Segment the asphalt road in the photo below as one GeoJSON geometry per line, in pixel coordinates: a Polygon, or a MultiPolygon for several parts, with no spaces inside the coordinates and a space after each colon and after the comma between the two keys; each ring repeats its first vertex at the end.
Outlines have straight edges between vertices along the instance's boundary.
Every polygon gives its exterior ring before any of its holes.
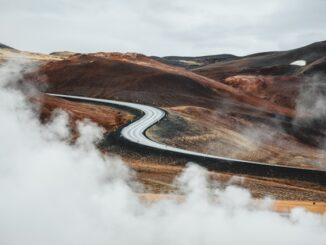
{"type": "Polygon", "coordinates": [[[136,143],[138,145],[148,147],[151,149],[155,148],[165,152],[176,153],[180,155],[191,157],[194,159],[201,159],[207,162],[215,162],[216,170],[238,170],[238,173],[252,174],[260,176],[280,177],[282,178],[286,177],[311,181],[324,184],[326,179],[326,172],[324,171],[298,168],[264,163],[230,158],[206,154],[174,147],[157,142],[150,139],[145,135],[146,130],[154,125],[165,117],[166,113],[161,109],[154,107],[141,104],[103,99],[77,96],[58,94],[48,94],[50,95],[67,99],[72,99],[89,102],[97,102],[110,105],[116,105],[134,109],[143,112],[143,116],[126,126],[121,131],[121,137],[130,142],[136,143]]]}
{"type": "Polygon", "coordinates": [[[82,101],[99,102],[109,104],[124,106],[142,111],[144,114],[140,119],[123,128],[120,135],[129,141],[142,145],[157,148],[162,150],[169,151],[186,154],[203,157],[234,161],[245,162],[251,163],[262,164],[257,162],[240,160],[236,159],[217,156],[187,150],[166,145],[152,140],[146,137],[145,133],[147,129],[148,129],[165,117],[166,113],[162,110],[154,107],[141,104],[111,100],[94,98],[77,96],[66,95],[58,94],[48,94],[50,95],[62,98],[84,100],[82,101]]]}

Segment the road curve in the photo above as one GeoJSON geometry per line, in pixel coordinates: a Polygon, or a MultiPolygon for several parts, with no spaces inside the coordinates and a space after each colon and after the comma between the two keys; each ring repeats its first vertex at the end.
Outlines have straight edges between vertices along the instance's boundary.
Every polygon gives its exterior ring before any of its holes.
{"type": "MultiPolygon", "coordinates": [[[[134,103],[103,99],[87,97],[58,94],[48,93],[48,95],[68,99],[72,99],[81,101],[102,103],[104,104],[121,106],[138,110],[144,114],[139,119],[122,128],[120,132],[122,137],[126,140],[141,146],[158,149],[164,152],[177,153],[186,156],[194,157],[196,159],[215,160],[216,164],[229,162],[233,168],[250,167],[257,170],[262,173],[266,172],[266,176],[269,176],[268,173],[272,173],[271,177],[277,177],[277,171],[286,172],[293,172],[295,176],[298,175],[299,179],[301,174],[306,174],[308,175],[305,181],[316,177],[309,177],[310,174],[316,174],[317,178],[323,183],[325,182],[326,173],[325,171],[305,169],[285,166],[275,165],[264,163],[236,159],[211,155],[170,146],[152,140],[145,136],[145,131],[154,125],[166,116],[166,114],[164,110],[150,106],[134,103]]],[[[261,177],[263,174],[259,174],[261,177]]]]}
{"type": "Polygon", "coordinates": [[[145,136],[145,131],[165,117],[166,113],[162,110],[154,107],[141,104],[111,100],[94,98],[77,96],[66,95],[58,94],[48,94],[50,95],[62,98],[84,100],[82,101],[99,102],[109,104],[124,106],[138,110],[142,111],[144,114],[140,119],[123,128],[121,131],[121,136],[127,140],[141,145],[157,148],[165,151],[169,151],[192,155],[217,159],[235,161],[262,164],[257,162],[240,160],[236,159],[217,156],[191,151],[175,147],[173,147],[151,140],[145,136]]]}

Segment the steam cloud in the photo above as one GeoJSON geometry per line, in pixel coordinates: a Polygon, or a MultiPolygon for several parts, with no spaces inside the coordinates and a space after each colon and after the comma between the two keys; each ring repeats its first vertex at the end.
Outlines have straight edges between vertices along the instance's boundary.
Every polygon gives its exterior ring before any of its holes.
{"type": "Polygon", "coordinates": [[[308,114],[310,118],[321,119],[326,117],[326,97],[325,74],[321,73],[317,73],[307,77],[301,88],[296,104],[296,109],[299,115],[302,114],[308,114]]]}
{"type": "MultiPolygon", "coordinates": [[[[319,132],[315,137],[315,145],[321,149],[321,153],[325,155],[326,145],[326,98],[325,73],[316,73],[306,77],[305,80],[300,89],[300,92],[296,102],[296,110],[298,115],[295,122],[304,129],[310,128],[315,130],[315,131],[319,132]]],[[[319,162],[319,167],[326,170],[326,164],[325,159],[319,162]]]]}
{"type": "Polygon", "coordinates": [[[77,123],[80,137],[74,145],[66,143],[70,136],[67,124],[67,114],[58,111],[50,124],[42,125],[37,118],[37,108],[30,105],[24,94],[15,88],[15,83],[22,78],[21,73],[22,65],[8,64],[0,66],[0,115],[1,121],[0,134],[1,138],[0,161],[0,245],[23,245],[106,244],[137,244],[141,245],[152,244],[280,244],[326,244],[326,216],[313,214],[297,208],[286,217],[271,211],[267,207],[255,205],[248,191],[231,185],[225,189],[209,189],[206,171],[195,165],[190,165],[176,181],[185,195],[185,200],[181,202],[174,200],[164,200],[151,204],[142,202],[130,186],[133,172],[120,160],[107,157],[99,152],[93,144],[99,141],[103,132],[101,128],[90,122],[84,121],[77,123]]]}

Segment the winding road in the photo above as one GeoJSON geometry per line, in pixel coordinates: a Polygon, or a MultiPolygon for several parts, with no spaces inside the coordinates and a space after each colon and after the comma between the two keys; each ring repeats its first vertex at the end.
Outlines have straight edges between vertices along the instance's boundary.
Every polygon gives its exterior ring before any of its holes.
{"type": "Polygon", "coordinates": [[[189,157],[195,160],[202,160],[210,163],[204,167],[215,165],[212,169],[223,170],[233,170],[239,173],[252,174],[260,176],[277,177],[285,178],[286,177],[305,180],[325,184],[326,178],[326,171],[307,169],[284,166],[270,164],[251,161],[242,160],[211,155],[170,146],[149,139],[145,134],[146,130],[153,126],[166,116],[166,112],[161,109],[141,104],[126,102],[104,99],[59,94],[47,93],[49,95],[66,99],[78,100],[80,101],[101,103],[113,106],[115,105],[135,109],[142,112],[143,114],[139,119],[122,128],[119,135],[125,140],[134,144],[152,149],[156,149],[162,152],[174,154],[189,157]]]}

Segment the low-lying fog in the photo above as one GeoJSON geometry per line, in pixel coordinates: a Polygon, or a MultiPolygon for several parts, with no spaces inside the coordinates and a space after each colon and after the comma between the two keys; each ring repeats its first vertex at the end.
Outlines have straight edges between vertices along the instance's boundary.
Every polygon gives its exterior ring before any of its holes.
{"type": "Polygon", "coordinates": [[[21,71],[29,65],[23,64],[8,63],[0,67],[0,117],[1,121],[0,134],[1,138],[0,157],[0,245],[35,245],[110,244],[114,245],[127,244],[151,245],[156,244],[188,244],[301,244],[326,245],[326,216],[309,213],[301,209],[295,209],[287,216],[281,215],[270,210],[269,198],[259,206],[255,205],[248,190],[233,186],[222,189],[208,190],[208,178],[205,170],[196,165],[189,165],[175,182],[186,195],[184,202],[165,200],[153,203],[142,202],[130,186],[134,176],[132,172],[120,159],[104,156],[94,145],[102,138],[103,130],[92,122],[82,121],[77,124],[80,135],[75,145],[68,144],[70,133],[67,125],[68,115],[63,112],[56,112],[51,122],[43,126],[38,119],[38,107],[30,104],[24,94],[33,93],[32,88],[25,88],[23,93],[17,89],[17,81],[22,79],[21,71]]]}

